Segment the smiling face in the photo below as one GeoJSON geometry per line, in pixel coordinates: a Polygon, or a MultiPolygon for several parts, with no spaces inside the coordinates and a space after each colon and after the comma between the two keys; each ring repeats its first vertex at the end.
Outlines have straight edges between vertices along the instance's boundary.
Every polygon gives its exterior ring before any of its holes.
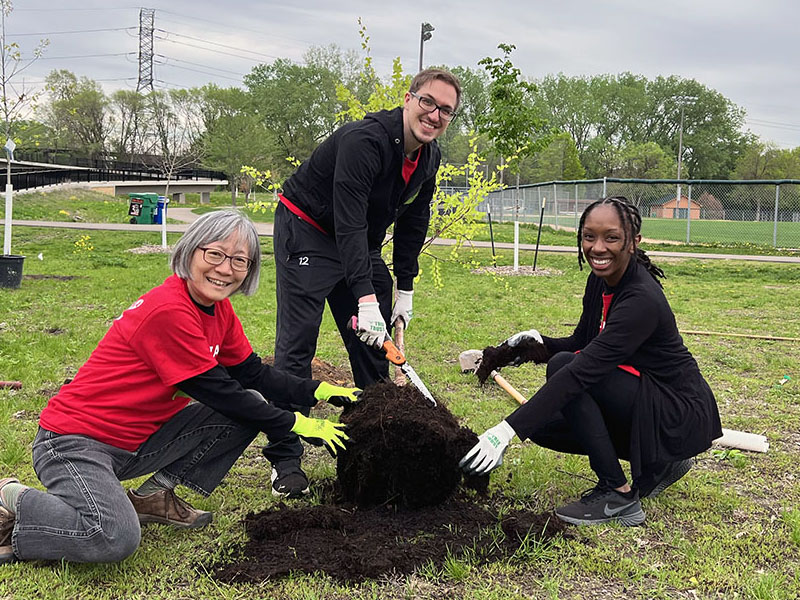
{"type": "Polygon", "coordinates": [[[621,279],[631,259],[642,236],[637,235],[626,244],[626,233],[619,215],[613,205],[599,204],[586,215],[581,235],[582,237],[581,245],[583,253],[594,274],[605,280],[609,286],[616,286],[621,279]]]}
{"type": "MultiPolygon", "coordinates": [[[[187,280],[187,288],[192,298],[200,305],[209,306],[230,296],[240,287],[248,272],[232,270],[231,262],[227,257],[220,265],[212,265],[205,260],[203,250],[196,248],[192,257],[190,271],[191,278],[187,280]]],[[[230,256],[250,258],[249,246],[241,239],[237,232],[225,239],[207,244],[203,248],[215,249],[230,256]]]]}
{"type": "MultiPolygon", "coordinates": [[[[416,98],[408,91],[405,95],[403,116],[404,130],[404,149],[406,154],[412,153],[422,145],[430,142],[442,135],[450,123],[442,119],[439,110],[435,110],[431,113],[426,112],[420,105],[416,98]]],[[[458,98],[456,89],[450,84],[438,79],[432,79],[420,87],[415,93],[421,96],[429,98],[437,105],[455,110],[457,108],[458,98]]]]}

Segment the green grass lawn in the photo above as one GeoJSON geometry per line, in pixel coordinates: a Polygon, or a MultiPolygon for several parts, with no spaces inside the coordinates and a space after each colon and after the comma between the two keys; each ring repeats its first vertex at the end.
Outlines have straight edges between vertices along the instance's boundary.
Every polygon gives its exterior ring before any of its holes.
{"type": "MultiPolygon", "coordinates": [[[[642,233],[646,239],[679,242],[664,244],[653,241],[643,244],[644,249],[732,254],[778,255],[800,255],[800,223],[778,223],[778,249],[772,245],[772,224],[766,222],[692,221],[692,244],[686,244],[686,221],[648,218],[644,220],[642,233]]],[[[114,197],[87,190],[75,189],[23,194],[15,197],[13,218],[23,220],[76,221],[107,223],[125,223],[129,221],[127,197],[114,197]]],[[[536,224],[520,223],[520,244],[535,244],[538,236],[540,245],[576,246],[575,232],[544,226],[539,237],[536,224]]],[[[191,208],[197,214],[232,206],[230,191],[212,192],[209,204],[200,204],[200,194],[186,194],[186,203],[171,206],[191,208]]],[[[259,222],[273,222],[274,211],[262,209],[255,201],[271,203],[273,197],[266,193],[256,193],[249,204],[242,195],[237,200],[237,207],[246,211],[253,220],[259,222]]],[[[474,239],[478,241],[490,241],[493,235],[495,242],[513,243],[514,237],[514,223],[493,223],[491,231],[487,223],[481,227],[474,239]]],[[[561,226],[572,226],[573,220],[561,219],[561,226]]],[[[4,216],[4,205],[0,202],[0,217],[4,216]]],[[[168,208],[168,223],[179,223],[170,217],[168,208]]]]}
{"type": "MultiPolygon", "coordinates": [[[[345,586],[319,574],[256,584],[223,585],[212,578],[208,565],[231,556],[245,536],[241,521],[247,513],[276,506],[269,490],[269,469],[259,452],[260,439],[247,451],[220,488],[207,499],[182,491],[192,504],[215,513],[214,524],[200,531],[176,531],[160,526],[146,526],[138,552],[116,565],[24,563],[0,568],[0,599],[14,599],[339,598],[479,598],[495,600],[531,598],[794,599],[800,597],[800,371],[797,359],[800,343],[735,337],[686,335],[684,339],[714,389],[725,427],[768,435],[771,446],[768,454],[704,452],[686,477],[656,499],[643,502],[647,517],[644,527],[574,528],[573,538],[557,540],[547,552],[482,566],[472,565],[466,556],[458,570],[424,569],[414,575],[345,586]],[[786,374],[792,380],[776,385],[786,374]]],[[[166,255],[133,253],[128,250],[160,242],[160,234],[143,232],[90,232],[92,251],[74,243],[86,232],[18,226],[14,231],[14,250],[27,256],[21,289],[0,289],[0,379],[23,381],[21,391],[0,390],[0,476],[16,475],[28,484],[38,484],[29,459],[38,416],[50,396],[85,361],[111,323],[136,298],[169,275],[166,255]]],[[[479,433],[513,411],[516,403],[496,385],[478,386],[474,378],[460,373],[457,360],[460,350],[496,344],[512,333],[532,326],[549,335],[567,335],[578,318],[586,272],[579,272],[573,255],[543,253],[538,265],[551,271],[551,276],[499,278],[474,272],[450,260],[449,249],[439,249],[432,255],[442,266],[443,288],[433,286],[430,257],[422,257],[423,276],[416,287],[415,318],[405,336],[407,356],[436,397],[466,425],[479,433]]],[[[668,272],[664,287],[681,329],[800,338],[800,270],[796,265],[672,259],[658,263],[668,272]]],[[[491,490],[513,499],[519,507],[541,512],[576,498],[589,484],[591,473],[586,458],[561,455],[515,440],[492,479],[491,490]]],[[[236,309],[257,353],[271,355],[274,342],[275,283],[270,238],[263,239],[264,273],[256,296],[233,298],[236,309]]],[[[338,367],[347,368],[347,358],[330,315],[325,313],[317,356],[338,367]]],[[[524,394],[531,395],[545,379],[543,366],[525,365],[502,374],[524,394]]],[[[305,461],[314,482],[335,476],[335,465],[324,452],[311,448],[305,461]]],[[[490,252],[483,250],[460,257],[488,264],[490,252]]],[[[533,261],[530,253],[522,253],[524,265],[533,261]]]]}

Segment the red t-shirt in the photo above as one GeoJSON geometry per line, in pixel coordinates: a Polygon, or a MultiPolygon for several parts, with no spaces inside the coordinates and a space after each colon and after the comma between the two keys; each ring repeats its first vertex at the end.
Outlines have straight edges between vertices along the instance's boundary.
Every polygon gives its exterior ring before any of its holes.
{"type": "Polygon", "coordinates": [[[41,426],[56,433],[85,435],[107,444],[130,451],[135,450],[167,421],[188,404],[189,398],[178,393],[176,384],[207,371],[217,365],[230,366],[242,363],[253,351],[228,299],[215,303],[213,316],[205,313],[191,300],[185,281],[173,274],[161,285],[147,292],[117,318],[72,382],[64,386],[49,402],[39,418],[41,426]]]}
{"type": "Polygon", "coordinates": [[[408,184],[412,175],[416,169],[418,165],[421,153],[422,152],[418,150],[415,157],[413,161],[408,159],[406,156],[404,159],[402,170],[402,176],[406,184],[408,184]]]}

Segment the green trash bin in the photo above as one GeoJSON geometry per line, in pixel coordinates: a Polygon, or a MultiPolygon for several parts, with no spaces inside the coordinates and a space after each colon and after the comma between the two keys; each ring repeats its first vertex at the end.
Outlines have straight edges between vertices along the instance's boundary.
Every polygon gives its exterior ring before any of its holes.
{"type": "Polygon", "coordinates": [[[129,209],[128,214],[130,217],[130,223],[135,224],[154,224],[154,215],[156,211],[158,203],[158,194],[152,193],[129,193],[129,209]]]}

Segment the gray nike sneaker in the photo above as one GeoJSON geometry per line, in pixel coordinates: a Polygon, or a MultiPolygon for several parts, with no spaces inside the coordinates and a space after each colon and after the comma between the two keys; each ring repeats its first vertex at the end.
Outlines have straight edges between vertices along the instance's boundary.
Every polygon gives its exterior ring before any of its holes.
{"type": "Polygon", "coordinates": [[[627,498],[615,490],[599,483],[596,487],[583,493],[580,499],[555,510],[556,516],[563,521],[578,525],[595,525],[615,521],[625,526],[636,526],[644,522],[645,514],[640,503],[638,491],[635,491],[632,498],[627,498]]]}

